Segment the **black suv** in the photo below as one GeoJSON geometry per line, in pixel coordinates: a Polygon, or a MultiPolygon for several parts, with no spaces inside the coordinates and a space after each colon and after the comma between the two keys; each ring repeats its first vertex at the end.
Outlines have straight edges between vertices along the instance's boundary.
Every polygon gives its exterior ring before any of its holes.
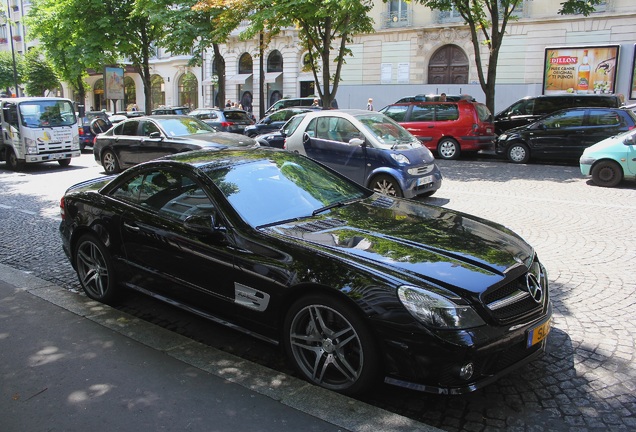
{"type": "Polygon", "coordinates": [[[500,134],[509,129],[529,124],[534,122],[544,116],[562,109],[578,107],[596,107],[617,108],[622,105],[619,97],[615,95],[591,95],[569,94],[561,94],[557,95],[544,95],[532,97],[528,96],[519,100],[497,114],[494,121],[496,134],[500,134]]]}
{"type": "Polygon", "coordinates": [[[579,161],[584,149],[604,139],[635,128],[636,124],[636,115],[631,110],[619,108],[586,107],[584,108],[570,108],[548,115],[529,125],[511,129],[498,136],[496,143],[496,153],[515,163],[527,163],[531,157],[555,160],[579,161]]]}
{"type": "Polygon", "coordinates": [[[152,115],[186,115],[190,112],[190,108],[183,106],[175,107],[165,106],[167,107],[162,107],[152,110],[152,115]]]}

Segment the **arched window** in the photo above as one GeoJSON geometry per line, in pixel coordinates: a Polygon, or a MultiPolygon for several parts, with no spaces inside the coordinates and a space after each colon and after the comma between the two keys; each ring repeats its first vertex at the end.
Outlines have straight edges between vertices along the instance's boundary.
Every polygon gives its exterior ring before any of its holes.
{"type": "Polygon", "coordinates": [[[151,102],[152,108],[156,108],[160,106],[165,105],[165,84],[163,78],[157,74],[151,76],[151,102]]]}
{"type": "Polygon", "coordinates": [[[253,61],[251,55],[247,53],[245,53],[240,57],[239,64],[239,74],[252,74],[253,72],[253,61]]]}
{"type": "Polygon", "coordinates": [[[136,104],[136,86],[134,80],[128,76],[124,76],[124,99],[122,107],[122,111],[127,111],[131,110],[132,106],[136,104]]]}
{"type": "Polygon", "coordinates": [[[278,50],[273,50],[269,55],[267,61],[267,72],[283,72],[283,58],[281,54],[278,50]]]}
{"type": "Polygon", "coordinates": [[[192,109],[198,108],[198,81],[195,75],[191,72],[187,72],[179,78],[179,104],[182,106],[186,106],[192,109]]]}
{"type": "Polygon", "coordinates": [[[437,50],[432,56],[428,68],[428,84],[468,84],[469,61],[463,49],[455,45],[445,45],[437,50]]]}

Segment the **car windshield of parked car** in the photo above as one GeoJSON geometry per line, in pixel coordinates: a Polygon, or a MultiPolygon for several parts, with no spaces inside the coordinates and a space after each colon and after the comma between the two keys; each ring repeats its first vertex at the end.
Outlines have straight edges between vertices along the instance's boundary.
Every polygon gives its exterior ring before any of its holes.
{"type": "Polygon", "coordinates": [[[168,137],[176,137],[216,132],[215,129],[203,122],[193,117],[187,116],[181,117],[159,118],[156,119],[168,137]]]}
{"type": "Polygon", "coordinates": [[[400,125],[388,117],[382,114],[370,112],[369,114],[356,115],[356,119],[364,126],[367,131],[375,137],[378,143],[381,148],[391,148],[395,149],[403,147],[407,148],[422,147],[421,142],[400,125]]]}
{"type": "Polygon", "coordinates": [[[310,217],[320,211],[326,211],[333,206],[340,206],[365,197],[372,193],[354,183],[336,175],[311,160],[281,151],[270,158],[256,157],[250,159],[247,154],[241,163],[220,167],[214,166],[206,172],[245,222],[254,227],[264,227],[287,221],[310,217]]]}

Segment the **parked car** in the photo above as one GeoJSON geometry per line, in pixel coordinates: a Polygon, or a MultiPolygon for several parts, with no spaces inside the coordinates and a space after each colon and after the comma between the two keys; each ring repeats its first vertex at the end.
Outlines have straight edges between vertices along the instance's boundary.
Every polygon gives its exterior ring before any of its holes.
{"type": "Polygon", "coordinates": [[[78,125],[80,144],[80,150],[84,150],[86,146],[92,146],[94,138],[97,134],[105,132],[113,126],[107,114],[101,111],[86,111],[83,117],[78,117],[78,125]]]}
{"type": "Polygon", "coordinates": [[[465,100],[454,102],[416,102],[402,103],[390,105],[379,110],[400,124],[424,143],[429,150],[436,152],[440,159],[458,159],[462,152],[476,152],[493,148],[495,137],[492,116],[485,104],[465,100]]]}
{"type": "MultiPolygon", "coordinates": [[[[264,117],[254,124],[246,127],[244,131],[245,135],[252,137],[270,132],[277,131],[291,118],[296,115],[302,113],[312,111],[312,108],[288,108],[279,110],[264,117]]],[[[317,108],[313,108],[314,111],[317,108]]]]}
{"type": "Polygon", "coordinates": [[[593,145],[584,150],[579,162],[581,173],[585,176],[592,176],[592,182],[599,186],[608,187],[616,187],[623,179],[636,180],[636,130],[630,130],[630,131],[608,138],[593,145]]]}
{"type": "MultiPolygon", "coordinates": [[[[418,94],[420,95],[410,96],[404,97],[395,102],[396,104],[400,103],[417,102],[436,102],[440,101],[441,95],[435,94],[418,94]]],[[[451,102],[462,100],[466,100],[470,101],[475,102],[475,100],[472,96],[465,94],[460,95],[446,95],[446,101],[451,102]]]]}
{"type": "Polygon", "coordinates": [[[219,131],[221,131],[242,134],[247,126],[253,125],[254,121],[247,111],[231,108],[220,109],[218,108],[199,108],[187,114],[191,116],[199,119],[219,131]]]}
{"type": "Polygon", "coordinates": [[[585,148],[607,138],[632,129],[636,126],[636,115],[632,111],[619,108],[600,108],[571,108],[559,111],[547,116],[532,124],[512,129],[499,136],[496,143],[496,153],[515,163],[527,163],[532,158],[538,158],[550,160],[578,161],[585,148]]]}
{"type": "Polygon", "coordinates": [[[250,147],[259,145],[256,141],[248,137],[222,132],[218,132],[198,119],[188,116],[159,115],[128,119],[119,123],[105,133],[96,136],[93,148],[94,157],[97,163],[103,166],[106,174],[113,174],[140,163],[166,155],[205,148],[250,147]]]}
{"type": "Polygon", "coordinates": [[[161,107],[152,110],[151,115],[187,115],[191,111],[189,107],[181,106],[174,107],[170,106],[161,107]]]}
{"type": "Polygon", "coordinates": [[[285,149],[305,155],[326,165],[364,186],[387,195],[411,198],[419,195],[430,196],[441,187],[442,177],[431,152],[406,130],[386,116],[378,112],[363,110],[329,110],[305,113],[294,131],[286,134],[285,149]]]}
{"type": "MultiPolygon", "coordinates": [[[[318,98],[315,97],[305,97],[301,98],[287,98],[281,99],[274,103],[266,110],[265,115],[268,115],[279,110],[284,108],[303,107],[314,107],[314,100],[318,98]]],[[[335,99],[331,104],[331,109],[338,109],[338,104],[335,99]]],[[[322,108],[322,101],[318,99],[318,107],[322,108]]]]}
{"type": "Polygon", "coordinates": [[[297,114],[291,118],[277,131],[256,136],[255,139],[262,146],[266,147],[285,148],[285,141],[287,136],[292,134],[300,124],[306,113],[311,111],[310,109],[304,113],[297,114]]]}
{"type": "Polygon", "coordinates": [[[513,128],[527,125],[536,121],[546,115],[553,113],[562,109],[580,107],[597,107],[618,108],[623,104],[617,95],[594,95],[568,94],[550,95],[545,95],[522,98],[507,108],[496,114],[494,121],[496,134],[501,134],[508,130],[513,128]]]}
{"type": "Polygon", "coordinates": [[[125,289],[136,290],[280,346],[302,376],[315,385],[347,394],[363,393],[379,382],[440,394],[458,394],[475,390],[543,354],[552,314],[547,275],[533,248],[509,229],[483,219],[436,206],[377,194],[299,154],[263,148],[248,150],[199,151],[182,153],[134,167],[114,178],[100,178],[69,187],[60,202],[62,220],[59,228],[63,247],[87,296],[99,302],[116,303],[125,289]]]}

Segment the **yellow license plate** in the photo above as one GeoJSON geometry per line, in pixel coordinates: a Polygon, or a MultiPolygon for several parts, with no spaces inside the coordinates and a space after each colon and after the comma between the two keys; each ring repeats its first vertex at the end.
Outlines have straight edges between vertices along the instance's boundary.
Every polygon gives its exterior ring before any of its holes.
{"type": "Polygon", "coordinates": [[[545,339],[549,333],[551,328],[551,320],[549,320],[544,323],[540,325],[529,330],[527,338],[527,347],[529,348],[534,345],[539,343],[545,339]]]}

